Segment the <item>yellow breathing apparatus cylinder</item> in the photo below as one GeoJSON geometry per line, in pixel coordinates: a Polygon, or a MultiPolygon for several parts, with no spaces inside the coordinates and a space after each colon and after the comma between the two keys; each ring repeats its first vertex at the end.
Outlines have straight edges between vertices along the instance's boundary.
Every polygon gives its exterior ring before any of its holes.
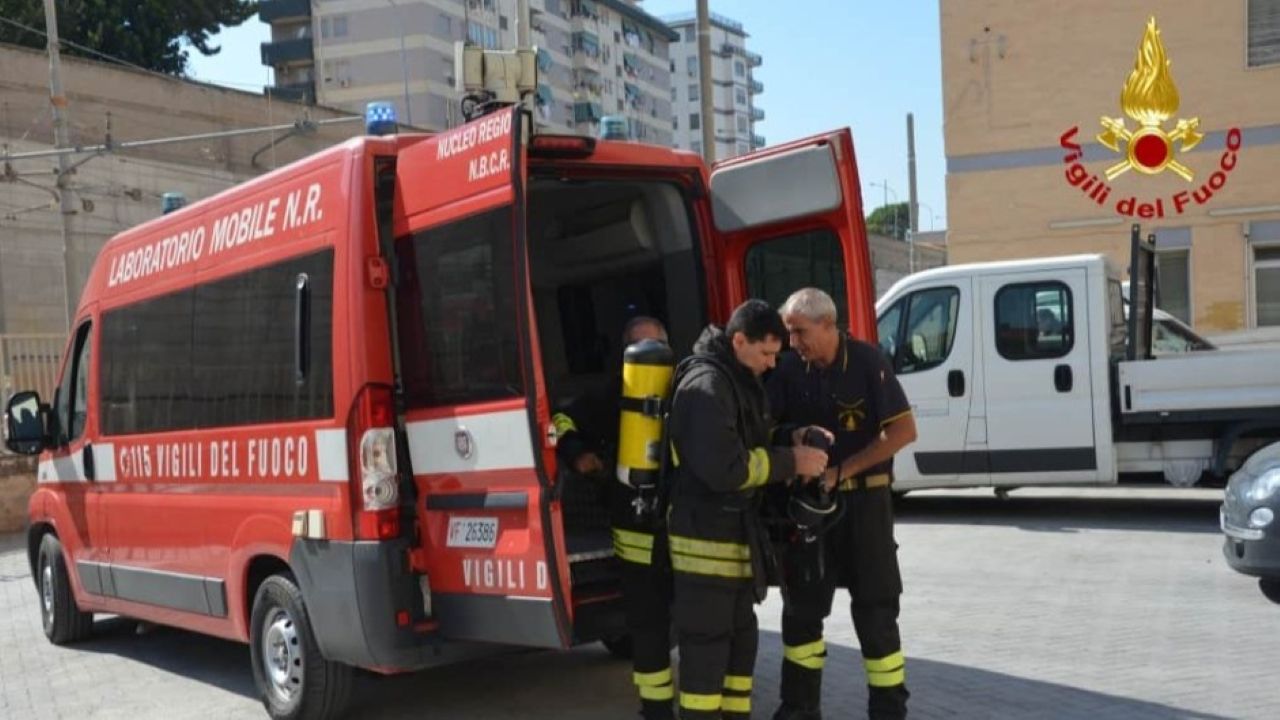
{"type": "Polygon", "coordinates": [[[628,346],[624,353],[623,363],[621,408],[617,460],[617,477],[623,483],[638,488],[657,484],[661,452],[663,407],[670,391],[670,385],[674,369],[674,354],[666,344],[652,339],[645,339],[628,346]]]}

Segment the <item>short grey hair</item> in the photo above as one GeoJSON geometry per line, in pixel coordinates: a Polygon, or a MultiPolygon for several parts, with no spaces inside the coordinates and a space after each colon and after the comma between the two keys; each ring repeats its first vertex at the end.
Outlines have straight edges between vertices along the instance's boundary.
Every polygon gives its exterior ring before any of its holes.
{"type": "Polygon", "coordinates": [[[837,319],[837,309],[834,301],[830,295],[818,288],[806,287],[792,293],[785,302],[778,313],[783,317],[798,315],[814,322],[826,319],[834,323],[837,319]]]}

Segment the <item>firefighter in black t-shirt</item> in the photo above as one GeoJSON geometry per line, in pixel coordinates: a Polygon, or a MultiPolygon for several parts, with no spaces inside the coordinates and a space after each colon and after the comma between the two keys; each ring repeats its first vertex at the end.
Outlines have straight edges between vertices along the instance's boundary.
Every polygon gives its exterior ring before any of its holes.
{"type": "Polygon", "coordinates": [[[792,352],[781,363],[766,385],[778,433],[814,424],[833,432],[836,440],[829,453],[830,464],[822,479],[826,488],[836,491],[841,514],[823,536],[819,552],[824,552],[821,575],[797,572],[798,567],[814,565],[801,555],[816,546],[793,542],[784,557],[786,589],[782,625],[784,648],[780,707],[774,720],[817,720],[820,716],[821,677],[826,655],[822,631],[837,586],[847,586],[852,598],[851,615],[861,646],[869,692],[869,718],[905,718],[907,697],[903,656],[897,620],[902,587],[893,532],[891,488],[893,455],[916,438],[915,424],[907,399],[890,366],[877,347],[849,337],[836,327],[836,307],[831,297],[819,289],[805,288],[792,294],[780,311],[788,330],[792,352]]]}

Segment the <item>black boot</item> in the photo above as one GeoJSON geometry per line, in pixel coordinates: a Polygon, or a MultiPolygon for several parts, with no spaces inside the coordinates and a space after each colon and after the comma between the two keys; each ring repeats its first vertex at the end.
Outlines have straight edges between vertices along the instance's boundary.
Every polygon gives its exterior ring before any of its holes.
{"type": "Polygon", "coordinates": [[[821,720],[822,718],[820,711],[814,710],[803,710],[795,708],[784,703],[774,714],[772,720],[821,720]]]}
{"type": "Polygon", "coordinates": [[[671,701],[659,701],[643,700],[640,715],[643,720],[677,720],[671,701]]]}
{"type": "Polygon", "coordinates": [[[885,688],[877,687],[869,687],[868,720],[904,720],[907,716],[907,701],[910,694],[903,684],[885,688]]]}

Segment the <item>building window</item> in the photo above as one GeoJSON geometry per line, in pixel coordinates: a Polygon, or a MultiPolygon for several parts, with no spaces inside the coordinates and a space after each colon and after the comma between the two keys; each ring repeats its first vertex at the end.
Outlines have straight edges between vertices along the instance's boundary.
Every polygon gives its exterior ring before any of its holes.
{"type": "Polygon", "coordinates": [[[491,50],[500,48],[496,29],[477,23],[473,21],[469,21],[467,27],[467,40],[471,43],[491,50]]]}
{"type": "Polygon", "coordinates": [[[1190,281],[1189,277],[1190,265],[1190,250],[1177,250],[1157,252],[1155,260],[1158,276],[1159,308],[1173,315],[1186,323],[1191,324],[1190,281]]]}
{"type": "Polygon", "coordinates": [[[508,30],[508,18],[504,15],[499,15],[499,30],[504,31],[508,30]]]}
{"type": "Polygon", "coordinates": [[[745,66],[742,60],[734,60],[734,69],[735,77],[745,77],[745,66]]]}
{"type": "Polygon", "coordinates": [[[738,86],[735,90],[735,101],[737,105],[745,106],[747,103],[747,97],[745,89],[738,86]]]}
{"type": "Polygon", "coordinates": [[[1254,247],[1254,276],[1256,323],[1259,327],[1280,325],[1280,245],[1254,247]]]}
{"type": "Polygon", "coordinates": [[[677,99],[677,88],[674,86],[672,86],[671,91],[671,99],[674,103],[677,99]]]}
{"type": "Polygon", "coordinates": [[[738,143],[737,148],[737,155],[744,155],[750,152],[749,146],[745,143],[738,143]]]}
{"type": "Polygon", "coordinates": [[[672,129],[675,130],[679,129],[678,119],[678,115],[674,115],[672,119],[672,129]]]}
{"type": "Polygon", "coordinates": [[[688,94],[688,99],[691,101],[697,101],[700,99],[699,88],[698,84],[689,84],[687,92],[688,94]]]}
{"type": "Polygon", "coordinates": [[[1248,26],[1247,37],[1247,67],[1257,67],[1280,64],[1280,0],[1248,0],[1247,5],[1248,26]]]}
{"type": "Polygon", "coordinates": [[[698,74],[698,58],[696,55],[692,55],[687,58],[687,73],[689,77],[696,77],[698,74]]]}
{"type": "Polygon", "coordinates": [[[700,115],[697,113],[691,113],[689,116],[689,130],[700,130],[700,115]]]}
{"type": "Polygon", "coordinates": [[[402,324],[406,395],[411,407],[477,402],[524,396],[524,384],[520,363],[515,286],[510,280],[516,273],[511,232],[511,207],[503,207],[418,233],[396,243],[406,277],[397,285],[397,303],[402,324]]]}
{"type": "Polygon", "coordinates": [[[687,43],[691,43],[695,42],[697,38],[696,29],[692,26],[687,26],[683,29],[684,41],[687,43]]]}
{"type": "Polygon", "coordinates": [[[995,298],[996,348],[1003,358],[1014,361],[1056,358],[1067,355],[1073,347],[1072,295],[1069,288],[1060,281],[1008,284],[998,291],[995,298]]]}
{"type": "Polygon", "coordinates": [[[436,28],[436,34],[440,37],[454,39],[453,21],[453,17],[444,13],[439,13],[437,17],[436,28]]]}
{"type": "Polygon", "coordinates": [[[691,142],[690,147],[691,151],[697,154],[702,154],[702,144],[699,140],[695,140],[691,142]]]}
{"type": "Polygon", "coordinates": [[[738,132],[745,133],[748,131],[748,122],[746,117],[741,115],[737,115],[737,128],[738,132]]]}
{"type": "Polygon", "coordinates": [[[321,35],[322,39],[326,39],[344,37],[348,35],[348,18],[345,14],[335,16],[321,18],[321,35]]]}

